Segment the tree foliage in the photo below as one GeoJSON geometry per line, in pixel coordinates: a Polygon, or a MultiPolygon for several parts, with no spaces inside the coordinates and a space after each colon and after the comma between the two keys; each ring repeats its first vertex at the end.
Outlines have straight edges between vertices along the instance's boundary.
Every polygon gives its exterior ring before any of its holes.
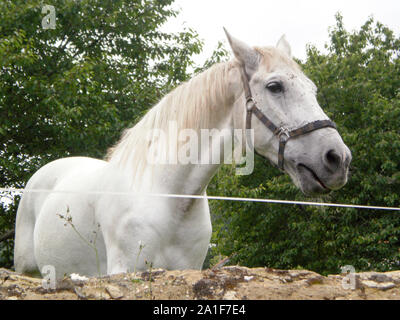
{"type": "MultiPolygon", "coordinates": [[[[42,29],[42,1],[0,1],[0,186],[23,187],[29,178],[39,167],[56,158],[79,155],[101,158],[108,147],[116,141],[124,128],[131,126],[143,113],[176,85],[192,76],[190,67],[199,72],[226,57],[226,50],[220,45],[203,67],[195,68],[190,56],[201,51],[201,42],[194,31],[189,29],[173,34],[162,33],[159,26],[177,14],[169,6],[173,0],[113,1],[100,0],[64,1],[47,1],[56,8],[56,29],[42,29]]],[[[344,188],[318,199],[305,198],[293,185],[288,177],[269,165],[268,161],[256,156],[255,171],[251,176],[236,176],[232,167],[223,167],[212,180],[207,193],[217,195],[333,202],[400,207],[400,58],[400,39],[389,29],[371,18],[356,32],[345,31],[342,17],[338,13],[335,26],[330,29],[326,54],[308,46],[306,61],[302,64],[305,72],[319,87],[318,99],[322,107],[337,124],[341,135],[353,154],[350,180],[344,188]]],[[[324,273],[338,272],[341,266],[349,264],[360,270],[389,270],[399,268],[400,254],[400,219],[398,213],[386,211],[220,201],[211,201],[211,207],[214,232],[212,242],[216,244],[209,257],[234,255],[231,262],[249,266],[265,266],[279,268],[305,268],[324,273]]],[[[3,201],[0,206],[0,234],[13,227],[18,197],[12,197],[8,205],[3,201]]],[[[12,240],[0,243],[0,266],[12,266],[12,240]]]]}
{"type": "MultiPolygon", "coordinates": [[[[341,135],[353,154],[350,179],[345,187],[319,199],[307,199],[296,190],[287,176],[281,174],[260,157],[256,159],[255,172],[249,177],[235,177],[231,168],[224,168],[213,180],[209,192],[215,194],[277,199],[312,200],[341,203],[400,207],[400,40],[390,29],[370,18],[358,31],[350,32],[345,30],[342,16],[337,13],[335,26],[331,28],[329,34],[330,42],[326,45],[327,53],[322,53],[312,46],[307,48],[307,59],[303,66],[304,71],[319,87],[318,98],[321,106],[337,124],[341,135]]],[[[257,204],[213,201],[212,206],[214,225],[213,242],[217,243],[212,254],[234,255],[232,262],[248,266],[265,266],[279,268],[305,268],[324,273],[338,273],[341,266],[352,265],[358,270],[372,270],[384,271],[400,268],[400,217],[398,212],[388,211],[303,206],[297,205],[257,204]]]]}
{"type": "MultiPolygon", "coordinates": [[[[40,167],[50,161],[61,157],[82,155],[100,158],[104,156],[106,149],[116,141],[124,128],[131,126],[144,112],[178,83],[187,79],[193,63],[191,57],[201,51],[202,43],[194,31],[188,28],[173,34],[160,31],[162,24],[178,13],[170,7],[173,0],[79,0],[52,0],[45,3],[54,6],[56,15],[55,29],[43,29],[42,22],[46,15],[42,13],[43,2],[38,0],[27,1],[15,0],[0,1],[0,187],[23,187],[31,175],[40,167]]],[[[0,234],[13,227],[18,199],[7,206],[3,200],[0,206],[0,234]]],[[[0,245],[0,265],[11,266],[12,240],[0,245]]]]}

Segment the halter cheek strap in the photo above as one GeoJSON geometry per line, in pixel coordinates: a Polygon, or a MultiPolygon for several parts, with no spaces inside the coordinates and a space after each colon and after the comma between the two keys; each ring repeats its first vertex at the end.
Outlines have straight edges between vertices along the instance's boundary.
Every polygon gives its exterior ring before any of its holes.
{"type": "MultiPolygon", "coordinates": [[[[251,129],[251,121],[253,113],[271,132],[279,138],[278,161],[278,168],[284,172],[284,152],[287,141],[292,138],[320,129],[328,127],[336,129],[337,128],[334,122],[330,120],[317,120],[309,123],[299,128],[290,131],[283,127],[278,127],[258,108],[256,103],[252,96],[249,84],[249,80],[244,68],[245,67],[241,67],[241,76],[243,84],[246,102],[246,108],[247,112],[246,117],[246,129],[251,129]]],[[[246,134],[246,140],[249,147],[254,149],[247,133],[246,134]]]]}

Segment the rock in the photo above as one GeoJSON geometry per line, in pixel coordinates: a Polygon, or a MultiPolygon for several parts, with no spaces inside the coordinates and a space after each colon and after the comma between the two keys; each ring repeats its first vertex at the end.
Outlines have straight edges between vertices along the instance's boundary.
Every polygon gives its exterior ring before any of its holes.
{"type": "Polygon", "coordinates": [[[389,276],[393,279],[393,283],[400,284],[400,271],[391,271],[386,273],[385,274],[389,276]]]}
{"type": "Polygon", "coordinates": [[[371,280],[373,281],[382,283],[383,282],[393,282],[393,278],[390,276],[384,273],[372,272],[362,272],[364,273],[360,273],[359,276],[361,280],[371,280]]]}
{"type": "Polygon", "coordinates": [[[286,272],[288,273],[290,277],[295,278],[302,278],[306,276],[310,275],[311,272],[310,271],[300,270],[293,270],[286,272]]]}
{"type": "Polygon", "coordinates": [[[8,296],[12,296],[21,297],[24,293],[25,290],[20,286],[16,284],[12,284],[7,287],[7,292],[8,296]]]}
{"type": "Polygon", "coordinates": [[[392,278],[384,274],[380,274],[376,273],[372,275],[371,275],[370,279],[376,282],[382,283],[385,282],[392,282],[393,280],[392,278]]]}
{"type": "Polygon", "coordinates": [[[86,300],[88,298],[82,291],[79,287],[76,287],[73,289],[75,293],[79,299],[86,300]]]}
{"type": "Polygon", "coordinates": [[[308,285],[321,284],[323,283],[324,277],[320,276],[321,275],[317,275],[312,277],[311,277],[307,279],[306,278],[306,282],[308,285]]]}
{"type": "Polygon", "coordinates": [[[238,300],[238,298],[236,296],[236,292],[234,291],[228,291],[224,294],[223,299],[224,300],[238,300]]]}
{"type": "Polygon", "coordinates": [[[253,276],[244,276],[244,280],[247,281],[249,281],[253,279],[255,277],[253,276]]]}
{"type": "Polygon", "coordinates": [[[110,296],[113,299],[121,299],[124,295],[123,293],[118,287],[110,285],[107,285],[106,287],[106,291],[110,296]]]}
{"type": "Polygon", "coordinates": [[[366,287],[371,288],[375,288],[381,290],[388,290],[393,288],[397,286],[392,282],[387,282],[381,283],[370,280],[365,280],[361,283],[366,287]]]}
{"type": "Polygon", "coordinates": [[[283,277],[278,277],[278,280],[282,283],[294,282],[293,281],[293,279],[289,276],[281,276],[283,277]]]}

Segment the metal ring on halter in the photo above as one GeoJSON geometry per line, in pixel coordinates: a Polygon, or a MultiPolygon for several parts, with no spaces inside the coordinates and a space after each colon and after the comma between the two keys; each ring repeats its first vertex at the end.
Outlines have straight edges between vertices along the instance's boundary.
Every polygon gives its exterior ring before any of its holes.
{"type": "Polygon", "coordinates": [[[255,102],[253,98],[252,97],[248,97],[250,98],[247,98],[246,103],[246,107],[247,111],[251,111],[251,110],[256,103],[255,102]],[[249,107],[250,102],[251,104],[249,107]]]}
{"type": "Polygon", "coordinates": [[[285,141],[289,140],[290,136],[290,130],[284,127],[280,127],[277,131],[273,133],[278,136],[280,141],[285,141]]]}

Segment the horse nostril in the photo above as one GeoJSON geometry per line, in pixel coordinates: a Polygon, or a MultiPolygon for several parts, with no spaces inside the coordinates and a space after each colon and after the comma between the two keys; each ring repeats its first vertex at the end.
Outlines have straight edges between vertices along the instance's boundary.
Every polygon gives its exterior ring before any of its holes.
{"type": "Polygon", "coordinates": [[[325,154],[325,158],[324,158],[326,166],[332,171],[336,171],[339,167],[341,164],[342,160],[339,154],[334,150],[330,150],[325,154]]]}

